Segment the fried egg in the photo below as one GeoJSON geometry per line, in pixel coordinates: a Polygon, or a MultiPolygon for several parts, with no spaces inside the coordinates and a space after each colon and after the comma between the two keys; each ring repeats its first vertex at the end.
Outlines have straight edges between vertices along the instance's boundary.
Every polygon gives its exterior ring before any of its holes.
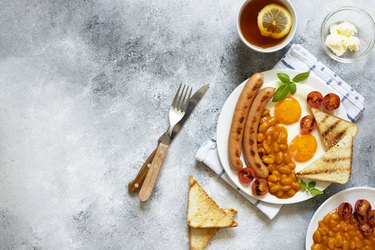
{"type": "MultiPolygon", "coordinates": [[[[288,129],[288,143],[291,147],[292,140],[301,135],[300,130],[300,119],[307,115],[311,115],[310,107],[307,105],[306,98],[309,92],[316,90],[311,87],[303,84],[298,84],[296,94],[288,96],[284,99],[278,102],[274,102],[270,101],[265,107],[270,110],[272,115],[288,129]]],[[[314,138],[314,139],[307,137],[298,137],[294,143],[292,148],[294,152],[294,160],[296,163],[296,172],[306,167],[325,153],[323,142],[317,129],[314,129],[311,134],[314,138]],[[315,152],[314,154],[310,152],[315,152]],[[314,143],[315,140],[316,146],[314,143]]],[[[268,82],[265,87],[278,87],[280,83],[276,82],[268,82]]],[[[289,148],[290,152],[291,148],[289,148]]]]}
{"type": "Polygon", "coordinates": [[[276,120],[285,125],[289,125],[299,121],[301,116],[301,111],[302,113],[301,107],[298,101],[292,97],[286,97],[286,98],[276,103],[274,113],[276,120]]]}
{"type": "Polygon", "coordinates": [[[307,135],[297,135],[291,142],[289,148],[290,153],[293,159],[298,162],[305,162],[309,160],[315,155],[317,148],[317,141],[313,135],[309,134],[307,135]]]}

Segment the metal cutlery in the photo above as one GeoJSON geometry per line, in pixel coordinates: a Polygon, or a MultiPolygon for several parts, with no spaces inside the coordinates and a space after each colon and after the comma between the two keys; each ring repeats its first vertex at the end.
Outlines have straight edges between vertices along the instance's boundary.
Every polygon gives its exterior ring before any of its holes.
{"type": "MultiPolygon", "coordinates": [[[[177,123],[172,132],[171,139],[172,141],[174,138],[178,133],[181,129],[183,125],[190,115],[198,103],[207,91],[209,87],[208,83],[207,85],[202,86],[199,90],[194,93],[190,100],[185,114],[181,121],[177,123]]],[[[137,175],[133,181],[129,182],[128,186],[128,190],[132,192],[135,192],[140,190],[142,186],[150,167],[151,167],[151,163],[155,155],[156,149],[148,156],[148,157],[140,169],[137,175]]],[[[161,139],[164,134],[158,139],[158,143],[159,145],[161,139]]]]}
{"type": "Polygon", "coordinates": [[[168,150],[171,140],[172,133],[175,126],[183,117],[185,115],[192,92],[192,88],[186,85],[183,86],[181,91],[182,83],[178,89],[169,110],[169,119],[170,125],[168,130],[161,138],[150,167],[143,184],[140,190],[139,197],[140,201],[146,201],[150,196],[155,184],[158,174],[168,150]]]}

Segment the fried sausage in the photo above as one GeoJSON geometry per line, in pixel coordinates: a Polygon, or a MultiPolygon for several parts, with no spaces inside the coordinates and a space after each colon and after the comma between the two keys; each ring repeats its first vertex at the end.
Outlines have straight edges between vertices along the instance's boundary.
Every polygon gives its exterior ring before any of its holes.
{"type": "Polygon", "coordinates": [[[262,161],[259,155],[257,145],[257,138],[258,128],[260,121],[261,115],[265,107],[269,100],[273,97],[275,90],[276,89],[268,87],[261,90],[257,95],[254,100],[249,112],[248,118],[245,126],[243,142],[244,152],[244,156],[247,166],[252,168],[258,178],[267,178],[269,172],[266,166],[262,161]]]}
{"type": "Polygon", "coordinates": [[[262,85],[264,81],[264,77],[262,73],[256,73],[248,80],[239,97],[235,108],[232,120],[231,127],[228,140],[228,148],[229,160],[231,167],[238,171],[239,171],[243,168],[243,164],[241,160],[240,161],[242,143],[244,130],[245,125],[249,110],[258,90],[262,85]]]}

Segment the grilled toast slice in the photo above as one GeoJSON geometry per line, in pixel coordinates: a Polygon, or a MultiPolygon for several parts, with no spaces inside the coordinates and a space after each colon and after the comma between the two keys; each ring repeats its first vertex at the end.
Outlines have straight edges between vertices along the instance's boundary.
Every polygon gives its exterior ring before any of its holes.
{"type": "Polygon", "coordinates": [[[352,159],[353,137],[351,133],[346,133],[346,135],[334,146],[330,149],[322,156],[307,167],[296,173],[296,178],[304,178],[314,180],[325,181],[333,183],[338,183],[343,184],[349,181],[351,173],[352,167],[352,159]]]}
{"type": "Polygon", "coordinates": [[[325,145],[327,151],[328,150],[338,143],[346,134],[347,132],[351,133],[354,138],[358,131],[358,127],[353,123],[347,121],[335,116],[326,113],[320,110],[315,108],[311,108],[312,113],[314,116],[318,126],[320,133],[325,145]]]}
{"type": "Polygon", "coordinates": [[[238,225],[236,221],[221,208],[217,204],[204,190],[195,179],[191,175],[190,180],[190,187],[188,197],[188,209],[187,222],[190,227],[197,228],[219,228],[234,227],[238,225]]]}
{"type": "MultiPolygon", "coordinates": [[[[208,243],[220,229],[218,228],[195,228],[189,227],[189,233],[190,249],[193,250],[202,250],[206,247],[208,243]]],[[[225,208],[224,210],[229,216],[234,217],[237,212],[237,210],[233,208],[225,208]]]]}

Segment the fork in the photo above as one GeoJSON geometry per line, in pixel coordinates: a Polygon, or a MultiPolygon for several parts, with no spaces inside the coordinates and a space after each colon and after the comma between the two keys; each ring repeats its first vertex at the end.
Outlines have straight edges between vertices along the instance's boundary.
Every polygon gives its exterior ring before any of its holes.
{"type": "Polygon", "coordinates": [[[150,196],[155,185],[158,174],[168,150],[173,129],[178,122],[182,119],[186,112],[189,101],[191,97],[192,92],[192,88],[189,86],[184,84],[182,88],[182,82],[177,91],[169,110],[169,121],[170,125],[168,130],[161,138],[158,146],[156,150],[155,156],[151,164],[150,169],[148,172],[139,194],[139,199],[142,201],[146,201],[150,196]]]}

